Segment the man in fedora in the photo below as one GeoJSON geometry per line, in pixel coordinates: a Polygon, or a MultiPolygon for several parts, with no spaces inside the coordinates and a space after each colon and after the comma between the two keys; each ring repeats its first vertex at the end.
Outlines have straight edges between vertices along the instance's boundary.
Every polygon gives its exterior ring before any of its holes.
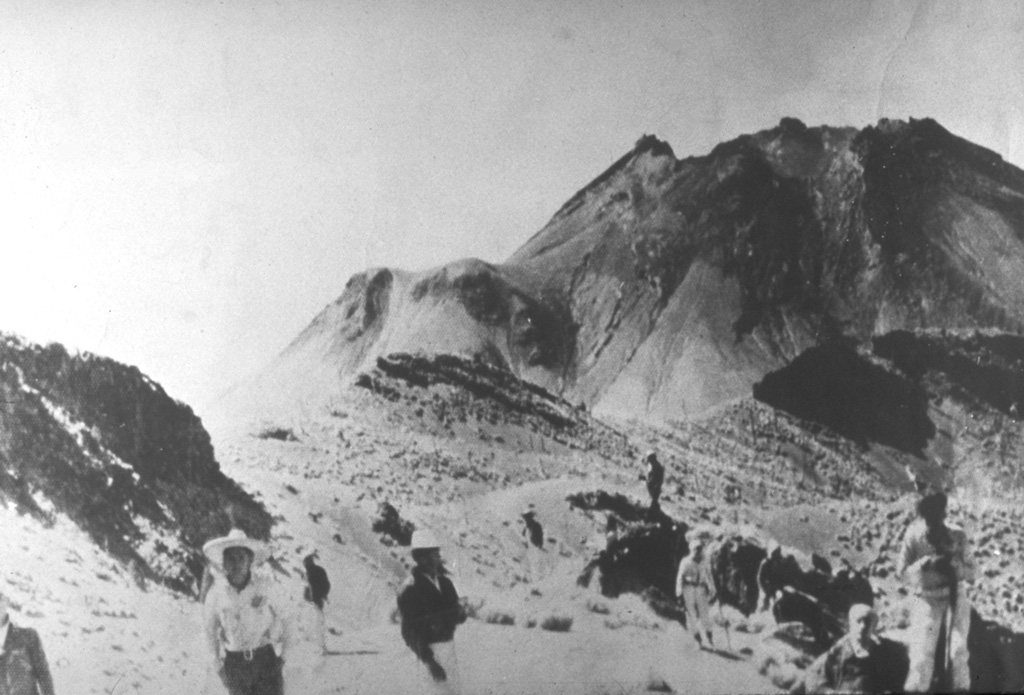
{"type": "Polygon", "coordinates": [[[230,695],[283,695],[282,665],[286,646],[282,609],[272,594],[270,581],[251,571],[266,560],[269,554],[266,543],[248,537],[240,529],[232,529],[227,536],[209,541],[202,548],[209,562],[218,569],[221,576],[209,588],[204,605],[204,619],[205,631],[214,666],[230,695]]]}
{"type": "Polygon", "coordinates": [[[455,627],[466,620],[466,612],[442,562],[438,542],[429,530],[416,530],[412,536],[411,553],[416,565],[398,597],[398,606],[401,617],[401,633],[405,642],[426,666],[442,692],[459,692],[457,661],[454,644],[455,627]]]}
{"type": "Polygon", "coordinates": [[[18,627],[12,624],[9,617],[10,602],[6,595],[0,590],[0,695],[54,695],[54,686],[39,636],[34,629],[18,627]]]}

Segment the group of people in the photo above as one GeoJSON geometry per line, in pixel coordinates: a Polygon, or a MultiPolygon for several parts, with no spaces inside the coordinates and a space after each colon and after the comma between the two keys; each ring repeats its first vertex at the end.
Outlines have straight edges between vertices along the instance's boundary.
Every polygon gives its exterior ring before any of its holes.
{"type": "MultiPolygon", "coordinates": [[[[870,606],[854,603],[847,616],[849,632],[811,666],[794,692],[825,692],[868,693],[902,689],[908,692],[967,692],[971,686],[967,641],[970,624],[971,607],[966,595],[964,582],[973,580],[975,571],[973,556],[964,530],[945,524],[947,497],[943,491],[932,491],[920,497],[917,507],[919,517],[905,531],[896,573],[906,580],[913,595],[908,645],[909,668],[905,683],[891,684],[893,654],[876,635],[878,616],[870,606]]],[[[685,608],[689,630],[701,648],[714,647],[710,607],[715,598],[715,586],[705,552],[709,535],[704,531],[692,539],[690,553],[679,562],[675,591],[685,608]]]]}
{"type": "MultiPolygon", "coordinates": [[[[205,584],[203,599],[204,629],[213,671],[218,675],[229,695],[283,695],[283,670],[290,642],[284,618],[285,610],[269,579],[252,570],[269,558],[268,546],[261,541],[249,537],[239,529],[232,529],[226,536],[209,541],[202,548],[217,578],[205,584]]],[[[443,692],[459,692],[459,669],[453,641],[456,626],[466,620],[466,611],[444,566],[436,538],[427,530],[416,530],[412,536],[411,553],[415,564],[410,578],[398,596],[402,638],[426,668],[430,679],[443,692]]],[[[319,615],[317,627],[322,651],[327,652],[324,641],[323,608],[330,585],[325,571],[315,563],[311,554],[304,561],[307,578],[305,599],[314,605],[319,615]]]]}
{"type": "MultiPolygon", "coordinates": [[[[914,595],[909,644],[909,674],[902,688],[909,692],[968,691],[971,685],[967,646],[971,609],[963,583],[974,579],[974,560],[964,531],[945,524],[947,496],[939,490],[922,496],[916,507],[920,518],[909,526],[904,536],[896,572],[907,579],[914,595]]],[[[209,541],[202,548],[217,578],[202,583],[204,630],[212,666],[230,695],[280,695],[283,691],[283,666],[288,646],[283,607],[269,579],[252,570],[270,557],[267,545],[234,528],[226,536],[209,541]]],[[[426,668],[425,678],[438,692],[455,693],[461,688],[454,637],[457,626],[466,620],[467,612],[445,568],[436,536],[423,528],[412,535],[411,555],[415,565],[397,600],[403,641],[426,668]]],[[[878,616],[870,606],[856,603],[848,613],[849,633],[812,664],[796,692],[881,692],[888,665],[876,632],[878,616]]],[[[54,695],[53,683],[37,632],[11,624],[8,598],[0,592],[0,695],[54,695]]],[[[688,627],[701,648],[715,648],[709,607],[716,597],[706,550],[711,534],[703,530],[692,537],[689,552],[679,563],[675,588],[688,616],[688,627]]],[[[304,560],[308,584],[305,597],[320,614],[320,647],[325,652],[322,611],[331,585],[311,554],[304,560]]],[[[654,474],[647,479],[659,483],[664,473],[655,459],[654,474]]],[[[657,505],[660,484],[652,492],[652,505],[657,505]]]]}

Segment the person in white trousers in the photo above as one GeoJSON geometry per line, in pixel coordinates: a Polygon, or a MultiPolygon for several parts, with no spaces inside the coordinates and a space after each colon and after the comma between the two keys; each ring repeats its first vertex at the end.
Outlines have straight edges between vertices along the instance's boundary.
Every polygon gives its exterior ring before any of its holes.
{"type": "Polygon", "coordinates": [[[965,582],[974,580],[975,566],[972,552],[965,533],[962,529],[945,524],[947,497],[943,491],[931,491],[919,500],[917,510],[921,518],[912,523],[905,533],[897,566],[897,574],[906,577],[915,596],[910,618],[909,672],[905,687],[908,692],[926,692],[932,690],[936,650],[943,649],[943,661],[947,666],[947,682],[936,685],[943,690],[968,691],[971,684],[968,657],[967,641],[970,624],[971,606],[966,593],[965,582]],[[944,624],[946,640],[939,645],[939,637],[944,624]]]}
{"type": "Polygon", "coordinates": [[[688,627],[701,649],[705,647],[702,635],[706,636],[708,647],[714,648],[714,644],[710,614],[710,604],[714,596],[714,584],[704,552],[708,538],[704,535],[700,535],[692,542],[690,553],[680,561],[676,579],[676,595],[683,600],[687,616],[688,627]]]}

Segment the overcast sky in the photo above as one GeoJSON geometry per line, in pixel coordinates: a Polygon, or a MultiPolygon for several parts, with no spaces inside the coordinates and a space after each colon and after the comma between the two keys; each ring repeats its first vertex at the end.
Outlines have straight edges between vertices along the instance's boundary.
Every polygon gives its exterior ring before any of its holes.
{"type": "Polygon", "coordinates": [[[1013,2],[743,2],[397,1],[30,1],[0,5],[0,215],[4,261],[0,279],[0,329],[39,342],[52,340],[134,364],[197,409],[230,384],[264,364],[341,292],[349,276],[371,265],[423,269],[469,255],[500,262],[543,225],[563,202],[649,133],[668,141],[679,157],[705,153],[722,140],[773,126],[785,115],[813,124],[866,126],[881,118],[934,117],[951,131],[992,149],[1020,167],[1024,159],[1024,4],[1013,2]]]}

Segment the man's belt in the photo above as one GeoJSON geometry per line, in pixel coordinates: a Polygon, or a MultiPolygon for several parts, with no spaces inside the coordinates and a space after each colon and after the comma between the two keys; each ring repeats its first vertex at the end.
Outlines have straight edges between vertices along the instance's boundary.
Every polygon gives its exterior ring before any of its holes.
{"type": "Polygon", "coordinates": [[[272,644],[267,644],[256,648],[247,650],[237,651],[226,650],[226,659],[230,659],[252,661],[256,658],[275,655],[272,644]]]}

